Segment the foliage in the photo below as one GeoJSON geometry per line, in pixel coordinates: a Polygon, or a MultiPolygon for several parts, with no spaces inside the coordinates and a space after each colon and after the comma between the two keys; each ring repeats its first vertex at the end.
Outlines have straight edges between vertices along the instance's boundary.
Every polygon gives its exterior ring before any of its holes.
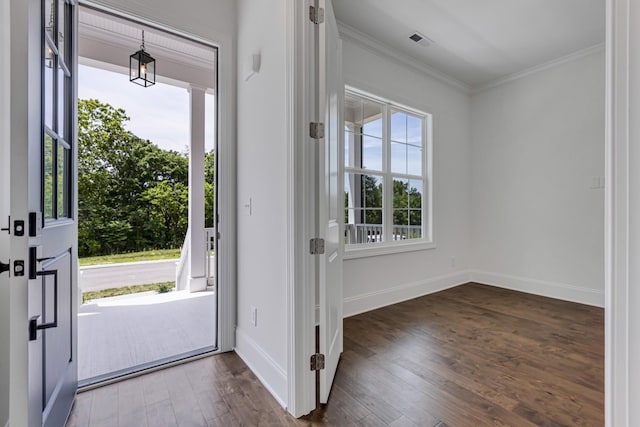
{"type": "Polygon", "coordinates": [[[180,257],[180,249],[162,249],[160,250],[154,250],[121,254],[106,255],[80,258],[79,260],[80,266],[86,266],[104,264],[109,264],[133,262],[139,261],[160,260],[165,260],[176,259],[180,257]]]}
{"type": "Polygon", "coordinates": [[[157,292],[160,293],[166,293],[172,291],[175,287],[175,283],[173,282],[162,282],[157,284],[157,292]]]}
{"type": "Polygon", "coordinates": [[[159,283],[140,285],[135,285],[117,288],[111,288],[102,290],[83,292],[82,297],[83,303],[93,300],[102,298],[125,295],[144,292],[155,291],[158,293],[166,293],[172,291],[175,287],[175,282],[161,282],[159,283]]]}
{"type": "MultiPolygon", "coordinates": [[[[409,180],[396,178],[393,181],[393,225],[421,225],[422,205],[422,195],[420,189],[413,187],[409,188],[410,184],[409,180]]],[[[356,219],[356,223],[373,224],[382,224],[383,188],[381,180],[373,176],[353,174],[351,178],[361,183],[362,189],[359,202],[354,203],[356,209],[355,216],[362,215],[362,218],[356,219]]],[[[344,193],[345,208],[347,208],[349,203],[349,192],[344,193]]],[[[345,223],[348,223],[348,211],[345,209],[345,223]]]]}
{"type": "Polygon", "coordinates": [[[393,215],[394,219],[394,225],[421,225],[421,217],[422,213],[421,209],[422,205],[422,194],[417,188],[413,187],[409,188],[409,182],[406,180],[400,180],[396,179],[393,181],[394,207],[393,215]]]}
{"type": "MultiPolygon", "coordinates": [[[[79,253],[80,257],[132,252],[154,249],[176,248],[182,244],[188,225],[188,159],[184,153],[161,149],[148,140],[143,140],[125,129],[125,125],[129,118],[124,110],[118,109],[94,99],[78,101],[78,157],[79,253]]],[[[214,153],[207,153],[205,162],[209,165],[208,175],[213,176],[214,153]]],[[[210,187],[207,194],[213,196],[213,181],[207,181],[210,187]]],[[[212,200],[206,208],[213,210],[212,200]]]]}

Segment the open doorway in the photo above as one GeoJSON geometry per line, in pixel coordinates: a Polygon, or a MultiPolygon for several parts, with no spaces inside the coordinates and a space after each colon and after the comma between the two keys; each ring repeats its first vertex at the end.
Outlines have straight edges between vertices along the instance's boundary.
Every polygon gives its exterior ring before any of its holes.
{"type": "Polygon", "coordinates": [[[79,257],[78,361],[79,383],[82,387],[217,349],[216,217],[215,186],[216,181],[217,51],[215,47],[177,35],[147,23],[107,11],[82,6],[79,15],[78,151],[79,257]],[[156,59],[156,83],[148,88],[129,82],[129,55],[140,49],[144,32],[145,51],[156,59]]]}

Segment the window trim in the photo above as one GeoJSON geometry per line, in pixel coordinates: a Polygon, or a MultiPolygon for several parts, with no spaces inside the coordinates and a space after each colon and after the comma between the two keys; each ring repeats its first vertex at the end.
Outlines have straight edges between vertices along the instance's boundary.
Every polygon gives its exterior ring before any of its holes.
{"type": "MultiPolygon", "coordinates": [[[[383,231],[393,227],[393,182],[394,176],[406,179],[405,174],[394,174],[391,169],[391,131],[390,120],[391,110],[395,109],[424,118],[423,133],[423,156],[422,160],[423,170],[422,180],[423,184],[422,207],[422,237],[418,239],[411,239],[399,241],[386,241],[378,243],[362,243],[348,244],[343,241],[344,259],[352,259],[432,249],[436,247],[434,236],[433,223],[434,212],[433,203],[433,113],[416,109],[367,92],[345,84],[345,94],[351,94],[384,105],[383,136],[383,171],[370,171],[370,174],[383,177],[383,231]]],[[[341,173],[343,177],[348,173],[363,173],[366,169],[352,168],[345,166],[345,149],[343,148],[340,154],[341,173]]],[[[344,236],[347,224],[343,224],[342,236],[344,236]]],[[[344,122],[341,127],[344,135],[344,122]]]]}
{"type": "Polygon", "coordinates": [[[74,159],[72,153],[73,148],[71,142],[74,138],[72,122],[74,101],[74,89],[71,84],[73,74],[75,70],[70,47],[73,42],[70,32],[70,25],[73,9],[77,5],[71,0],[53,0],[51,5],[54,18],[53,23],[53,36],[46,30],[46,2],[52,0],[41,0],[41,53],[40,58],[41,76],[41,85],[45,85],[46,60],[45,49],[50,49],[53,72],[51,83],[52,87],[51,126],[47,126],[45,117],[46,107],[46,98],[45,91],[41,90],[41,119],[40,210],[42,214],[42,228],[54,226],[59,222],[63,224],[73,219],[74,187],[73,177],[74,159]],[[47,217],[46,206],[45,141],[48,136],[52,141],[52,172],[51,217],[47,217]],[[61,150],[66,150],[66,165],[59,164],[61,150]],[[66,116],[60,122],[60,101],[66,116]],[[62,189],[59,180],[61,167],[64,167],[62,189]],[[60,28],[60,17],[63,17],[63,28],[60,28]],[[64,43],[64,50],[60,49],[60,43],[64,43]],[[60,201],[60,191],[64,192],[63,197],[60,201]],[[63,82],[63,88],[60,87],[60,77],[63,82]],[[59,40],[62,31],[63,41],[59,40]],[[60,11],[60,5],[65,9],[60,11]],[[58,74],[62,70],[62,77],[58,74]]]}

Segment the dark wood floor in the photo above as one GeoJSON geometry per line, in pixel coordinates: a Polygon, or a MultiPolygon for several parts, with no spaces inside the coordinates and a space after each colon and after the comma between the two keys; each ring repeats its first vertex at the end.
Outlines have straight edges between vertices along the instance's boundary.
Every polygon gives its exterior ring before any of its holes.
{"type": "Polygon", "coordinates": [[[604,330],[602,309],[474,284],[469,284],[346,319],[344,323],[345,346],[329,404],[304,419],[296,420],[286,414],[239,358],[232,353],[211,357],[84,393],[79,394],[68,426],[263,426],[297,425],[426,426],[603,426],[604,330]]]}

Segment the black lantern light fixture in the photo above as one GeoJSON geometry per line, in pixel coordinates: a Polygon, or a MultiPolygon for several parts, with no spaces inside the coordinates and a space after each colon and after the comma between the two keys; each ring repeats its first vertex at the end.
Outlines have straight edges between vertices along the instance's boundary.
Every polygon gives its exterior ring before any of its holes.
{"type": "Polygon", "coordinates": [[[155,84],[155,59],[145,52],[144,35],[144,30],[142,30],[142,43],[139,50],[130,56],[130,81],[145,87],[151,86],[155,84]]]}

